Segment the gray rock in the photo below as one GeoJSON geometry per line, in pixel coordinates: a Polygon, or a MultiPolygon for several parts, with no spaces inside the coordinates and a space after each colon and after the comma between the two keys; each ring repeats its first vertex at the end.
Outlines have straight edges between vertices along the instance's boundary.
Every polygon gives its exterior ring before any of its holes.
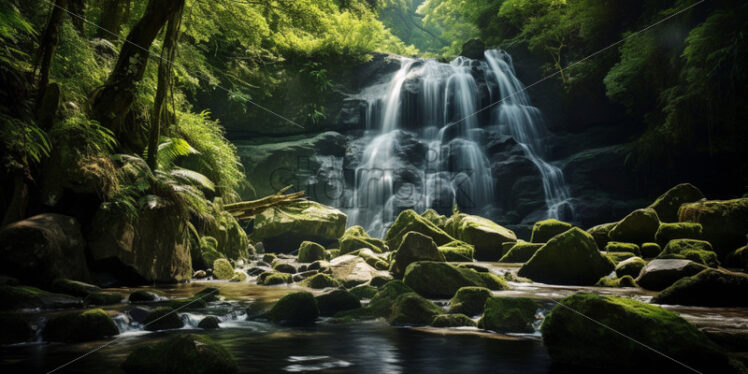
{"type": "Polygon", "coordinates": [[[656,259],[649,262],[641,271],[639,275],[636,279],[636,283],[641,287],[645,289],[657,291],[662,290],[666,288],[682,278],[694,275],[707,268],[707,267],[692,261],[683,259],[656,259]]]}

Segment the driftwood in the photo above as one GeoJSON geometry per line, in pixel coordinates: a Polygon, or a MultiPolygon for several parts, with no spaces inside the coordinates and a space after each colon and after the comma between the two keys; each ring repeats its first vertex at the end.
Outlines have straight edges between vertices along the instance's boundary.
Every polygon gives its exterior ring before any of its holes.
{"type": "Polygon", "coordinates": [[[283,194],[288,190],[294,186],[291,185],[284,188],[272,195],[264,197],[260,199],[229,204],[225,205],[223,209],[239,220],[251,219],[264,210],[269,208],[306,200],[303,196],[305,191],[303,191],[287,194],[283,194]]]}

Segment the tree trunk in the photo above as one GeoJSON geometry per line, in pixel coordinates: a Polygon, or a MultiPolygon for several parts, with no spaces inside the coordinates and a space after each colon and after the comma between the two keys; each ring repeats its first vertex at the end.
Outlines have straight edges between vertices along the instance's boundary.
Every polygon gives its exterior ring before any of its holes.
{"type": "Polygon", "coordinates": [[[60,34],[60,29],[65,8],[67,4],[67,0],[56,0],[53,7],[47,24],[42,34],[40,41],[40,46],[35,58],[34,65],[35,72],[39,71],[39,77],[37,97],[37,102],[41,102],[41,100],[44,96],[49,80],[49,73],[53,56],[59,42],[60,34]]]}
{"type": "Polygon", "coordinates": [[[127,19],[127,15],[129,14],[130,0],[104,0],[100,17],[100,25],[101,29],[98,29],[97,36],[104,39],[110,40],[116,40],[121,30],[121,26],[127,19]]]}
{"type": "Polygon", "coordinates": [[[6,210],[0,227],[20,220],[26,217],[26,210],[28,205],[29,195],[29,188],[26,182],[26,176],[21,172],[17,172],[13,178],[13,192],[7,210],[6,210]]]}
{"type": "Polygon", "coordinates": [[[68,10],[72,13],[71,17],[71,21],[73,25],[80,35],[84,35],[85,2],[84,0],[69,0],[68,10]]]}
{"type": "Polygon", "coordinates": [[[157,164],[158,142],[160,135],[162,124],[166,124],[168,116],[166,114],[166,96],[173,84],[173,69],[172,65],[176,57],[176,52],[178,41],[179,32],[183,10],[183,4],[169,18],[159,63],[157,89],[154,102],[154,108],[152,116],[148,147],[147,163],[152,170],[156,170],[157,164]]]}
{"type": "Polygon", "coordinates": [[[123,119],[129,111],[135,95],[135,86],[143,77],[149,55],[149,48],[160,30],[169,19],[173,13],[183,6],[185,0],[150,0],[143,16],[131,30],[120,52],[118,60],[105,85],[94,93],[92,99],[92,115],[102,125],[118,133],[123,119]]]}

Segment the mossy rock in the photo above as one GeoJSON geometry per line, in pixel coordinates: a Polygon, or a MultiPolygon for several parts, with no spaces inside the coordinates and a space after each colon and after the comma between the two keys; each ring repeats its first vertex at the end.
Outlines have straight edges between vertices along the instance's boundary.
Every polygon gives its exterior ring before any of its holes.
{"type": "Polygon", "coordinates": [[[327,253],[324,247],[317,243],[312,242],[308,241],[303,241],[298,250],[298,261],[302,263],[311,263],[320,260],[327,260],[327,253]]]}
{"type": "Polygon", "coordinates": [[[713,250],[711,245],[708,241],[689,239],[674,239],[669,242],[657,258],[662,259],[687,259],[712,267],[718,267],[719,263],[717,255],[713,250]]]}
{"type": "Polygon", "coordinates": [[[630,258],[637,257],[635,253],[629,252],[605,252],[605,257],[607,258],[615,265],[630,258]]]}
{"type": "Polygon", "coordinates": [[[620,287],[637,287],[636,283],[633,277],[629,275],[625,275],[618,278],[614,278],[604,277],[599,280],[594,286],[601,287],[617,288],[620,287]]]}
{"type": "Polygon", "coordinates": [[[307,292],[294,292],[282,297],[272,308],[268,314],[270,321],[281,324],[292,326],[301,326],[314,324],[317,318],[320,314],[317,303],[313,295],[307,292]]]}
{"type": "Polygon", "coordinates": [[[51,317],[42,330],[43,339],[47,341],[64,342],[83,342],[103,339],[112,336],[119,334],[119,332],[111,317],[101,309],[93,309],[82,312],[68,313],[51,317]]]}
{"type": "Polygon", "coordinates": [[[221,253],[215,250],[211,249],[206,249],[201,251],[201,258],[204,264],[209,264],[206,266],[212,266],[215,262],[216,261],[220,259],[226,259],[224,255],[221,253]]]}
{"type": "Polygon", "coordinates": [[[725,261],[727,266],[738,268],[742,268],[746,272],[748,272],[748,246],[744,246],[737,249],[733,252],[727,255],[725,261]]]}
{"type": "Polygon", "coordinates": [[[704,198],[704,196],[698,188],[688,183],[683,183],[675,186],[656,199],[649,207],[655,211],[662,222],[678,222],[678,212],[681,205],[685,203],[695,202],[704,198]]]}
{"type": "Polygon", "coordinates": [[[87,305],[98,305],[100,306],[117,304],[122,302],[126,298],[122,294],[110,292],[96,292],[90,294],[84,298],[83,302],[87,305]]]}
{"type": "Polygon", "coordinates": [[[219,326],[220,321],[217,317],[213,316],[206,316],[199,322],[197,327],[203,329],[216,329],[220,328],[220,324],[219,326]]]}
{"type": "Polygon", "coordinates": [[[342,289],[338,289],[315,297],[319,310],[321,316],[333,316],[339,312],[361,308],[361,304],[358,297],[351,292],[342,289]]]}
{"type": "Polygon", "coordinates": [[[689,222],[680,222],[676,223],[661,223],[658,230],[655,235],[656,242],[662,246],[666,245],[670,240],[677,239],[702,239],[703,235],[703,229],[701,224],[689,222]]]}
{"type": "Polygon", "coordinates": [[[482,261],[496,261],[502,256],[502,244],[508,242],[516,242],[517,238],[514,232],[487,219],[482,217],[460,213],[452,216],[446,223],[446,232],[457,239],[473,245],[475,249],[475,259],[482,261]]]}
{"type": "Polygon", "coordinates": [[[392,308],[396,298],[401,295],[415,292],[400,280],[391,280],[382,286],[369,302],[366,307],[360,309],[342,312],[337,314],[336,317],[341,318],[388,318],[391,314],[392,308]]]}
{"type": "Polygon", "coordinates": [[[703,229],[703,239],[710,242],[713,246],[716,253],[722,256],[746,244],[746,235],[748,231],[748,198],[742,198],[733,200],[715,201],[709,200],[683,204],[679,211],[679,222],[693,222],[701,224],[703,229]]]}
{"type": "Polygon", "coordinates": [[[431,323],[436,315],[443,313],[443,310],[432,302],[413,292],[400,295],[395,299],[391,309],[391,313],[387,319],[391,325],[427,325],[431,323]]]}
{"type": "Polygon", "coordinates": [[[539,221],[534,224],[531,235],[531,243],[544,243],[551,239],[551,238],[572,228],[571,224],[555,219],[546,219],[548,220],[539,221]]]}
{"type": "Polygon", "coordinates": [[[519,241],[510,248],[501,258],[498,262],[505,263],[524,263],[528,261],[544,244],[538,243],[532,243],[521,241],[519,241]]]}
{"type": "Polygon", "coordinates": [[[146,345],[136,348],[126,359],[122,365],[122,369],[127,373],[134,374],[150,373],[173,374],[233,374],[239,371],[238,366],[229,352],[223,347],[206,336],[190,334],[180,334],[160,343],[146,345]]]}
{"type": "Polygon", "coordinates": [[[378,288],[382,286],[393,279],[391,276],[379,275],[373,277],[369,283],[371,286],[376,287],[378,288]]]}
{"type": "Polygon", "coordinates": [[[371,299],[378,291],[378,289],[369,285],[360,285],[350,289],[350,293],[359,299],[359,300],[364,299],[371,299]]]}
{"type": "Polygon", "coordinates": [[[652,209],[639,209],[634,211],[625,217],[614,227],[610,230],[609,235],[610,240],[615,241],[634,243],[652,242],[655,238],[655,234],[659,227],[660,222],[656,212],[652,209]]]}
{"type": "Polygon", "coordinates": [[[284,284],[293,283],[293,276],[287,273],[271,272],[266,272],[259,275],[257,280],[257,284],[267,286],[284,284]]]}
{"type": "Polygon", "coordinates": [[[287,263],[281,262],[276,261],[272,266],[273,270],[277,271],[282,273],[293,274],[297,273],[297,268],[292,265],[287,263]]]}
{"type": "Polygon", "coordinates": [[[445,257],[446,261],[453,262],[472,262],[474,259],[474,255],[475,251],[473,246],[467,243],[457,240],[438,247],[438,251],[445,257]]]}
{"type": "Polygon", "coordinates": [[[277,257],[276,254],[272,253],[264,253],[262,257],[262,261],[269,264],[274,262],[277,257]]]}
{"type": "Polygon", "coordinates": [[[234,273],[234,274],[229,280],[229,282],[243,282],[247,280],[247,274],[243,272],[238,271],[234,273]]]}
{"type": "Polygon", "coordinates": [[[68,295],[53,293],[29,286],[16,286],[4,285],[0,287],[0,310],[33,309],[31,308],[48,309],[55,309],[79,307],[82,305],[81,299],[68,295]]]}
{"type": "Polygon", "coordinates": [[[408,232],[403,238],[396,252],[394,251],[392,263],[389,270],[396,277],[402,277],[410,264],[419,261],[429,261],[446,262],[444,255],[439,251],[435,242],[429,237],[423,234],[416,232],[408,232]]]}
{"type": "Polygon", "coordinates": [[[28,321],[26,321],[23,314],[19,313],[5,312],[0,312],[0,330],[3,334],[0,334],[0,344],[4,345],[25,342],[33,338],[35,334],[28,321]]]}
{"type": "Polygon", "coordinates": [[[300,285],[314,289],[321,289],[333,287],[338,287],[342,284],[339,281],[326,274],[322,273],[318,273],[305,279],[299,283],[300,285]]]}
{"type": "Polygon", "coordinates": [[[622,277],[626,275],[636,278],[647,263],[646,261],[639,257],[633,257],[620,262],[616,266],[615,270],[617,277],[622,277]]]}
{"type": "Polygon", "coordinates": [[[262,241],[266,247],[275,251],[290,252],[297,249],[302,241],[312,241],[324,245],[335,243],[345,232],[347,216],[337,209],[309,200],[306,200],[269,208],[256,215],[254,222],[254,228],[250,238],[254,241],[262,241]]]}
{"type": "Polygon", "coordinates": [[[184,323],[174,308],[168,307],[158,307],[149,313],[144,322],[144,329],[150,331],[174,329],[183,328],[184,323]]]}
{"type": "Polygon", "coordinates": [[[633,253],[638,256],[641,255],[640,247],[636,244],[632,243],[621,242],[615,241],[609,241],[604,248],[605,251],[609,253],[614,252],[624,252],[633,253]]]}
{"type": "Polygon", "coordinates": [[[488,288],[482,287],[463,287],[458,290],[450,301],[450,306],[449,313],[459,313],[470,316],[474,316],[483,313],[486,300],[492,296],[492,292],[488,288]]]}
{"type": "Polygon", "coordinates": [[[706,269],[695,275],[678,280],[655,297],[651,302],[659,304],[688,305],[714,307],[748,307],[748,275],[712,269],[706,269]]]}
{"type": "Polygon", "coordinates": [[[614,367],[622,370],[643,371],[678,372],[683,371],[683,367],[663,357],[661,354],[704,372],[730,372],[727,358],[720,348],[713,343],[695,327],[675,313],[656,306],[626,298],[578,293],[560,300],[561,305],[556,305],[545,319],[541,328],[544,343],[553,361],[558,363],[604,369],[614,367]]]}
{"type": "Polygon", "coordinates": [[[513,298],[493,297],[488,299],[485,304],[485,310],[482,317],[478,322],[478,327],[488,330],[504,333],[530,333],[534,332],[533,324],[536,320],[535,315],[539,306],[534,300],[526,298],[513,298]]]}
{"type": "Polygon", "coordinates": [[[213,261],[213,274],[216,279],[224,280],[228,280],[233,277],[235,272],[233,267],[229,261],[225,258],[221,258],[213,261]]]}
{"type": "Polygon", "coordinates": [[[452,298],[460,288],[469,286],[484,287],[494,290],[500,290],[509,288],[506,282],[503,278],[487,273],[480,273],[472,269],[454,266],[447,263],[426,261],[421,261],[410,264],[406,270],[403,280],[406,285],[422,296],[432,298],[452,298]]]}
{"type": "Polygon", "coordinates": [[[440,228],[444,229],[445,225],[446,225],[447,217],[438,213],[435,209],[428,209],[422,213],[421,216],[432,223],[436,226],[440,228]]]}
{"type": "Polygon", "coordinates": [[[606,244],[610,241],[609,233],[619,222],[612,222],[598,225],[590,228],[586,230],[594,239],[599,249],[600,248],[604,248],[606,244]]]}
{"type": "Polygon", "coordinates": [[[366,233],[363,227],[356,225],[347,229],[343,235],[338,241],[339,245],[340,254],[345,254],[363,248],[367,248],[378,253],[386,252],[388,248],[384,241],[379,239],[373,238],[366,233]]]}
{"type": "Polygon", "coordinates": [[[667,288],[678,280],[682,278],[694,275],[706,269],[705,265],[690,260],[682,259],[654,259],[648,263],[640,272],[639,276],[636,279],[637,284],[644,289],[658,291],[667,288]]]}
{"type": "Polygon", "coordinates": [[[654,258],[658,256],[662,251],[662,247],[658,243],[648,242],[644,242],[640,248],[642,258],[654,258]]]}
{"type": "Polygon", "coordinates": [[[204,250],[210,250],[217,251],[218,249],[218,240],[215,238],[211,236],[207,235],[200,237],[200,241],[201,249],[204,250]]]}
{"type": "Polygon", "coordinates": [[[599,278],[608,274],[614,269],[613,263],[599,252],[592,236],[584,231],[575,227],[561,234],[555,236],[539,249],[518,271],[519,276],[526,277],[538,282],[569,285],[594,285],[599,278]]]}
{"type": "Polygon", "coordinates": [[[51,291],[70,295],[78,297],[85,297],[92,293],[102,292],[100,287],[94,285],[79,281],[72,280],[64,278],[56,278],[51,285],[51,291]]]}
{"type": "Polygon", "coordinates": [[[141,290],[136,290],[130,294],[128,298],[129,302],[134,303],[144,303],[153,302],[159,299],[159,295],[151,291],[141,290]]]}
{"type": "Polygon", "coordinates": [[[410,232],[416,232],[429,237],[438,245],[443,245],[455,240],[455,239],[443,230],[419,215],[410,208],[401,212],[387,231],[384,239],[389,248],[399,248],[402,241],[406,234],[410,232]]]}
{"type": "Polygon", "coordinates": [[[434,327],[444,328],[457,327],[475,327],[476,323],[469,317],[463,314],[439,314],[434,317],[430,325],[434,327]]]}
{"type": "Polygon", "coordinates": [[[364,259],[369,265],[378,270],[387,270],[390,268],[390,264],[382,257],[378,255],[369,248],[363,248],[349,253],[358,256],[364,259]]]}

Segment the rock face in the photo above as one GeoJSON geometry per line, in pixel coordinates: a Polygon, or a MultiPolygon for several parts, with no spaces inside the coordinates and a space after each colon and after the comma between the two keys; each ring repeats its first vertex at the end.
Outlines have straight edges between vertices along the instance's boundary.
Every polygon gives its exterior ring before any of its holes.
{"type": "Polygon", "coordinates": [[[461,267],[456,267],[446,263],[440,262],[421,261],[413,263],[407,267],[403,281],[407,286],[411,288],[420,295],[430,298],[452,298],[460,288],[470,286],[484,287],[493,290],[509,289],[506,281],[502,278],[489,273],[480,273],[472,269],[461,267]]]}
{"type": "Polygon", "coordinates": [[[543,322],[541,329],[544,343],[551,357],[555,362],[597,368],[611,368],[652,371],[675,372],[685,370],[681,366],[644,347],[645,345],[689,366],[705,372],[730,372],[727,358],[719,347],[701,333],[698,329],[676,314],[656,306],[625,298],[609,297],[579,293],[560,300],[562,306],[556,305],[543,322]],[[604,326],[626,335],[628,339],[607,329],[604,326]],[[596,324],[583,316],[601,323],[596,324]]]}
{"type": "Polygon", "coordinates": [[[498,298],[490,298],[486,301],[484,314],[478,323],[479,327],[485,329],[503,333],[509,332],[518,333],[530,333],[534,332],[533,324],[536,320],[535,315],[539,305],[533,300],[526,298],[498,298]]]}
{"type": "Polygon", "coordinates": [[[547,220],[539,221],[535,223],[532,230],[531,241],[533,243],[544,243],[556,235],[564,232],[572,228],[571,224],[554,219],[549,219],[547,220]]]}
{"type": "Polygon", "coordinates": [[[527,261],[545,244],[539,243],[518,242],[510,248],[501,258],[498,262],[507,263],[523,263],[527,261]]]}
{"type": "Polygon", "coordinates": [[[313,324],[319,315],[319,311],[316,300],[313,295],[307,292],[294,292],[283,297],[276,303],[268,314],[269,319],[273,322],[293,326],[300,326],[313,324]]]}
{"type": "Polygon", "coordinates": [[[679,223],[662,223],[657,231],[655,235],[655,239],[658,244],[662,246],[666,245],[670,240],[677,239],[702,239],[703,235],[703,229],[701,225],[697,223],[685,222],[679,223]]]}
{"type": "Polygon", "coordinates": [[[475,248],[475,257],[477,260],[490,261],[496,261],[502,256],[502,244],[508,242],[516,242],[517,238],[514,232],[499,225],[487,219],[478,216],[463,214],[452,215],[446,223],[446,231],[455,238],[473,245],[475,248]]]}
{"type": "Polygon", "coordinates": [[[231,355],[226,349],[205,336],[189,334],[175,336],[163,342],[139,347],[129,355],[122,365],[122,369],[127,373],[135,374],[148,373],[188,373],[199,374],[232,374],[238,372],[238,367],[231,355]]]}
{"type": "Polygon", "coordinates": [[[112,319],[102,309],[93,309],[84,312],[64,314],[51,318],[44,327],[42,333],[43,337],[46,341],[65,342],[82,342],[102,339],[110,336],[117,335],[119,332],[112,319]]]}
{"type": "Polygon", "coordinates": [[[705,201],[683,204],[679,211],[679,220],[683,222],[693,222],[700,223],[703,228],[703,239],[708,241],[714,246],[714,250],[721,256],[726,254],[744,245],[748,231],[748,198],[721,201],[705,201]]]}
{"type": "Polygon", "coordinates": [[[550,240],[533,255],[531,259],[520,268],[518,276],[530,278],[535,281],[553,284],[582,285],[593,285],[603,276],[609,274],[614,268],[613,263],[599,252],[594,240],[591,235],[578,228],[573,228],[563,233],[558,235],[550,240]]]}
{"type": "Polygon", "coordinates": [[[297,249],[302,241],[312,241],[324,245],[335,243],[344,234],[347,218],[345,214],[338,210],[312,201],[302,201],[294,203],[267,209],[256,216],[254,223],[254,230],[251,234],[251,238],[256,241],[262,241],[266,250],[278,252],[290,252],[297,249]]]}
{"type": "Polygon", "coordinates": [[[89,248],[96,267],[112,273],[127,283],[170,282],[179,282],[189,280],[192,274],[192,268],[188,230],[186,223],[175,215],[173,207],[168,203],[154,196],[153,203],[142,208],[135,223],[130,221],[124,212],[105,202],[96,213],[88,236],[89,248]]]}
{"type": "Polygon", "coordinates": [[[330,269],[333,277],[341,281],[345,287],[351,287],[368,282],[373,278],[377,276],[391,277],[387,271],[381,271],[376,269],[367,263],[362,257],[351,255],[343,255],[330,260],[330,269]]]}
{"type": "Polygon", "coordinates": [[[363,227],[357,225],[348,228],[339,240],[339,245],[340,253],[344,254],[363,248],[367,248],[378,253],[386,252],[388,248],[383,240],[373,238],[366,233],[363,227]]]}
{"type": "Polygon", "coordinates": [[[748,307],[748,275],[710,269],[706,269],[695,275],[681,279],[665,289],[651,301],[654,303],[659,304],[688,305],[714,307],[748,307]]]}
{"type": "Polygon", "coordinates": [[[715,267],[719,266],[716,253],[712,250],[712,246],[709,242],[701,240],[685,239],[675,239],[668,242],[668,243],[658,257],[665,259],[670,258],[691,260],[711,267],[715,267]]]}
{"type": "Polygon", "coordinates": [[[399,278],[403,276],[408,265],[414,262],[421,261],[429,261],[446,262],[444,255],[438,249],[434,241],[429,237],[417,232],[408,232],[403,238],[398,250],[393,255],[393,260],[389,270],[394,276],[399,278]]]}
{"type": "Polygon", "coordinates": [[[454,238],[428,220],[419,215],[410,208],[401,212],[398,216],[395,221],[386,233],[384,240],[390,248],[398,248],[404,237],[408,233],[412,231],[431,237],[437,245],[443,245],[455,240],[454,238]]]}
{"type": "Polygon", "coordinates": [[[655,211],[662,222],[678,222],[678,212],[681,205],[685,203],[695,202],[704,198],[704,196],[698,188],[688,183],[682,183],[672,188],[656,199],[649,207],[655,211]]]}
{"type": "Polygon", "coordinates": [[[74,218],[57,214],[45,213],[6,226],[0,230],[0,272],[13,276],[27,283],[43,285],[48,284],[57,278],[66,278],[80,280],[87,280],[89,275],[84,251],[86,245],[80,230],[80,226],[74,218]]]}
{"type": "Polygon", "coordinates": [[[638,209],[626,216],[615,226],[611,229],[608,235],[611,240],[616,241],[634,243],[639,244],[645,242],[650,242],[654,241],[656,231],[658,230],[660,223],[656,212],[652,209],[638,209]]]}
{"type": "Polygon", "coordinates": [[[666,288],[678,280],[698,273],[706,268],[706,266],[689,260],[681,259],[656,259],[651,261],[641,270],[639,275],[636,279],[637,284],[641,287],[650,290],[658,291],[666,288]]]}

